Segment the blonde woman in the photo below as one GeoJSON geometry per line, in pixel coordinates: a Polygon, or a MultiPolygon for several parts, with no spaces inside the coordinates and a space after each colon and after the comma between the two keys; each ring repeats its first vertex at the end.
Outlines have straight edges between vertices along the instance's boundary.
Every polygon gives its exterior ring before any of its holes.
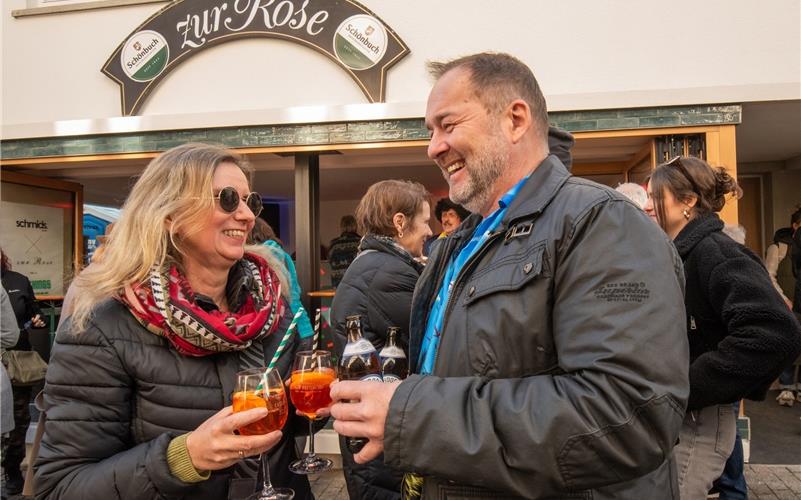
{"type": "MultiPolygon", "coordinates": [[[[261,208],[261,197],[250,190],[249,169],[242,158],[231,151],[203,144],[187,144],[165,152],[151,162],[129,195],[103,257],[76,277],[72,315],[59,328],[49,367],[45,392],[47,423],[36,467],[37,498],[81,499],[90,498],[154,499],[159,498],[223,499],[245,497],[255,490],[258,454],[268,450],[273,484],[294,488],[298,498],[312,498],[307,479],[287,472],[287,464],[295,458],[293,417],[282,430],[261,436],[239,436],[234,430],[267,415],[263,408],[233,414],[230,405],[237,371],[269,362],[288,325],[285,271],[276,259],[245,251],[245,241],[261,208]]],[[[276,366],[285,376],[289,373],[294,352],[303,341],[295,336],[276,366]]]]}

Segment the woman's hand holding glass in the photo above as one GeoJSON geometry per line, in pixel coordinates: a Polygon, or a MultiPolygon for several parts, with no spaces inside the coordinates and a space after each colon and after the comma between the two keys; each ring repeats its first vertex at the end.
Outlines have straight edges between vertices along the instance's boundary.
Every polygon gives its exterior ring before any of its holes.
{"type": "Polygon", "coordinates": [[[265,408],[256,408],[234,414],[232,405],[224,408],[204,422],[186,438],[186,446],[193,465],[197,470],[204,471],[224,469],[231,466],[244,457],[256,455],[271,449],[280,441],[282,434],[280,430],[261,435],[238,435],[233,432],[245,426],[266,418],[270,412],[265,408]]]}
{"type": "MultiPolygon", "coordinates": [[[[288,406],[286,394],[282,380],[278,371],[263,367],[241,371],[237,375],[236,391],[233,396],[233,411],[246,413],[254,408],[262,408],[267,410],[267,414],[261,419],[239,428],[240,435],[258,435],[274,433],[285,425],[288,414],[288,406]]],[[[291,500],[294,496],[294,491],[289,488],[274,488],[271,482],[269,466],[266,453],[262,453],[260,459],[263,481],[260,491],[248,498],[248,500],[291,500]]]]}

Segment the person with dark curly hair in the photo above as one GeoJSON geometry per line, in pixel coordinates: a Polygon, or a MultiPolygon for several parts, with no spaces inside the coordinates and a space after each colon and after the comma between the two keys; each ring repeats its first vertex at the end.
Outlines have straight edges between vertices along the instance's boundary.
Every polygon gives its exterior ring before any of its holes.
{"type": "Polygon", "coordinates": [[[447,197],[439,199],[435,206],[435,215],[442,227],[441,233],[428,239],[424,246],[424,255],[429,255],[433,243],[439,239],[445,238],[456,231],[461,223],[472,213],[460,205],[453,202],[447,197]]]}
{"type": "Polygon", "coordinates": [[[462,221],[470,215],[470,211],[451,201],[448,197],[439,199],[435,207],[435,213],[437,220],[441,223],[443,231],[441,235],[450,235],[458,228],[462,221]]]}

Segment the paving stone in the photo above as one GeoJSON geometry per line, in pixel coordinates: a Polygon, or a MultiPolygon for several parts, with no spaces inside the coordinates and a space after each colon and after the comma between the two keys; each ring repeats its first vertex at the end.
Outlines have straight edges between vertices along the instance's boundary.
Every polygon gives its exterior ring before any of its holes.
{"type": "Polygon", "coordinates": [[[749,498],[753,500],[794,499],[801,499],[801,476],[801,464],[781,465],[768,465],[746,464],[745,473],[749,491],[749,498]]]}
{"type": "Polygon", "coordinates": [[[334,469],[334,470],[319,474],[309,476],[310,483],[315,497],[321,500],[349,500],[344,478],[343,473],[341,469],[334,469]]]}

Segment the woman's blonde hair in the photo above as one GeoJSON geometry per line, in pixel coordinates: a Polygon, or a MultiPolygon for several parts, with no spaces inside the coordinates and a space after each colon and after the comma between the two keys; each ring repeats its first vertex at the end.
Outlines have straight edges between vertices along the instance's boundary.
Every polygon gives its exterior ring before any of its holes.
{"type": "MultiPolygon", "coordinates": [[[[169,149],[152,160],[133,187],[122,209],[121,215],[104,245],[106,249],[101,260],[93,263],[79,274],[72,283],[76,290],[71,323],[75,331],[82,331],[86,328],[94,305],[107,298],[121,296],[126,286],[145,283],[152,267],[176,264],[180,269],[185,249],[182,245],[183,238],[201,231],[210,211],[215,209],[212,181],[215,170],[220,163],[233,163],[241,169],[250,183],[252,179],[252,170],[244,158],[232,151],[216,146],[197,143],[190,143],[169,149]]],[[[281,262],[269,253],[258,252],[278,274],[288,297],[286,273],[281,262]]]]}

